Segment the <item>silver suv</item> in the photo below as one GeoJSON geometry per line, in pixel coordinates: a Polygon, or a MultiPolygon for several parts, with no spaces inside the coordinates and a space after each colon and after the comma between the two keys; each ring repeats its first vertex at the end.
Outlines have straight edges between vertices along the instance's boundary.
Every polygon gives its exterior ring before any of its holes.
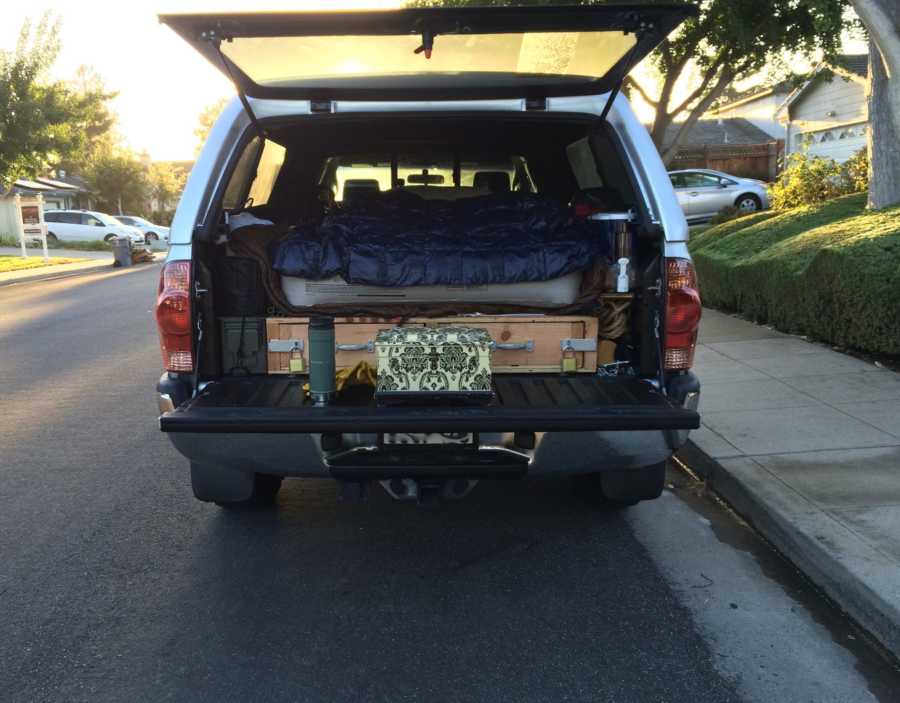
{"type": "Polygon", "coordinates": [[[195,496],[226,507],[273,501],[284,477],[331,477],[355,495],[378,483],[397,499],[462,498],[480,479],[570,475],[607,500],[626,505],[660,495],[666,461],[698,425],[699,382],[691,372],[701,307],[687,243],[688,227],[659,154],[619,88],[626,74],[695,9],[687,5],[431,8],[376,12],[165,15],[161,19],[236,83],[238,96],[219,117],[190,176],[172,224],[168,259],[161,276],[156,312],[164,370],[158,386],[161,429],[189,462],[195,496]],[[489,384],[470,396],[452,391],[446,375],[485,362],[464,345],[443,351],[400,348],[392,368],[378,346],[418,330],[450,325],[457,338],[490,339],[489,384]],[[428,386],[406,395],[413,382],[404,373],[430,365],[428,386]]]}

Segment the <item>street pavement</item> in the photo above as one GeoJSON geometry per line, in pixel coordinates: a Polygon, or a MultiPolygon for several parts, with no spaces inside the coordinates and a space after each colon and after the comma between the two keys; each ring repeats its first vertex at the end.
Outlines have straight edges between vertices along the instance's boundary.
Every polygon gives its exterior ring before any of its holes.
{"type": "Polygon", "coordinates": [[[7,701],[771,701],[892,701],[900,687],[898,671],[789,565],[686,474],[673,469],[663,498],[619,513],[585,503],[565,480],[482,484],[467,500],[428,511],[394,501],[375,491],[367,503],[338,503],[333,483],[322,481],[288,480],[273,511],[227,512],[192,499],[186,464],[157,430],[154,392],[160,361],[152,314],[159,265],[0,288],[0,633],[0,700],[7,701]]]}

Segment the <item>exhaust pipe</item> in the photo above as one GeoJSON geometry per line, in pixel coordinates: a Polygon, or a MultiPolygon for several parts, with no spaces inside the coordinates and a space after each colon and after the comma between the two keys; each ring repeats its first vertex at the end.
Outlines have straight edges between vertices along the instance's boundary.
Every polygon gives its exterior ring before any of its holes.
{"type": "Polygon", "coordinates": [[[414,500],[423,505],[438,503],[444,500],[459,500],[467,496],[478,483],[478,479],[456,478],[441,480],[421,480],[406,478],[396,478],[388,480],[378,481],[384,489],[394,500],[409,501],[414,500]]]}

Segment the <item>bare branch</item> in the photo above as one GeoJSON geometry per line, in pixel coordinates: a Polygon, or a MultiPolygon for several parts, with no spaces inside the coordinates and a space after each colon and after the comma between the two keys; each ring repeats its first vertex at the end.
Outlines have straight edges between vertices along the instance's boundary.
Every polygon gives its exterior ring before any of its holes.
{"type": "Polygon", "coordinates": [[[721,73],[716,83],[691,111],[688,117],[680,126],[672,142],[661,155],[665,164],[669,163],[677,152],[680,144],[702,115],[709,107],[724,91],[734,78],[733,70],[727,69],[721,73]]]}
{"type": "Polygon", "coordinates": [[[632,77],[628,76],[625,80],[625,85],[632,89],[646,102],[654,108],[658,108],[659,102],[651,98],[648,92],[632,77]]]}
{"type": "Polygon", "coordinates": [[[676,115],[689,108],[690,105],[704,94],[709,85],[718,73],[721,62],[717,60],[708,70],[703,77],[700,85],[685,98],[682,103],[673,109],[669,114],[676,115]]]}

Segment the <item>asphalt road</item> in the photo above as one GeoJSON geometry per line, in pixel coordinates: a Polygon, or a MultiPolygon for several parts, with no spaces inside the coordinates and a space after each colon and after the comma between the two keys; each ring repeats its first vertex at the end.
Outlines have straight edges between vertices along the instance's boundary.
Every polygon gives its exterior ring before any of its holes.
{"type": "Polygon", "coordinates": [[[670,471],[671,487],[660,500],[617,514],[587,504],[563,481],[481,484],[466,501],[429,511],[394,502],[378,492],[365,504],[338,503],[332,483],[289,480],[274,511],[230,514],[192,499],[186,465],[156,428],[153,389],[160,363],[151,310],[159,266],[152,267],[0,288],[0,700],[7,701],[801,701],[890,701],[900,689],[898,671],[776,554],[680,471],[670,471]]]}

